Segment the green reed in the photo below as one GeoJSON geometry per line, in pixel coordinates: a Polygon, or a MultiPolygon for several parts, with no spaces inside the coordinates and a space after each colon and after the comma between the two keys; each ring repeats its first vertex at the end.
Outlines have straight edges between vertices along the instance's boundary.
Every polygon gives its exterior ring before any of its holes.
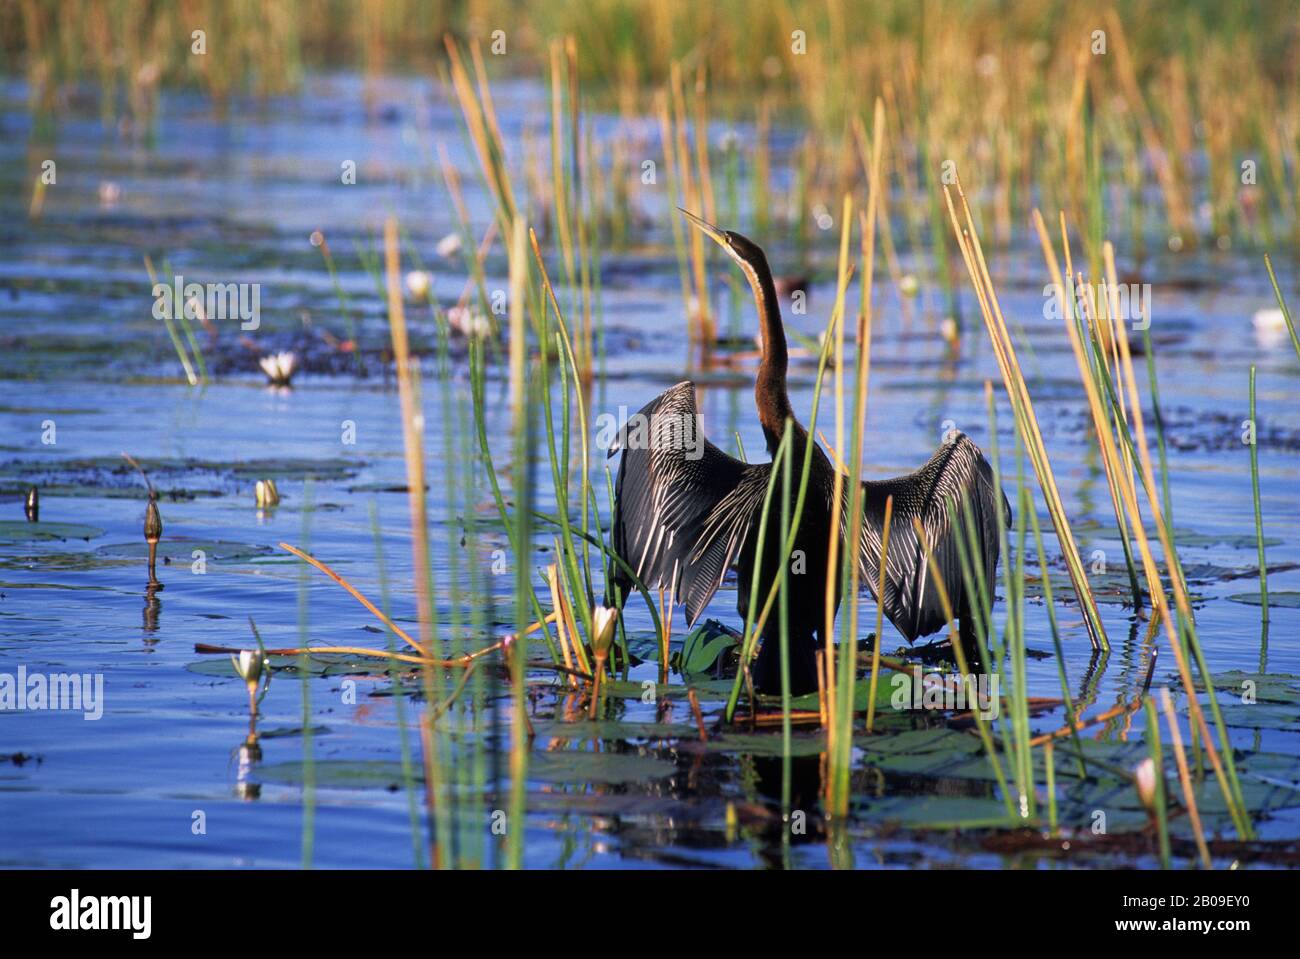
{"type": "MultiPolygon", "coordinates": [[[[748,665],[757,644],[758,597],[760,593],[760,580],[765,552],[768,520],[770,515],[773,495],[780,472],[780,465],[788,456],[791,440],[791,430],[786,430],[772,459],[773,466],[770,472],[755,537],[754,568],[752,574],[749,594],[751,598],[747,610],[739,657],[739,666],[727,704],[725,712],[726,721],[730,723],[733,718],[742,682],[748,678],[748,665]]],[[[756,704],[751,696],[751,709],[756,704]]]]}
{"type": "MultiPolygon", "coordinates": [[[[792,555],[788,549],[780,556],[780,569],[778,575],[779,601],[779,640],[782,720],[782,755],[783,765],[782,788],[782,811],[788,814],[791,798],[791,740],[789,646],[789,579],[792,555]]],[[[793,455],[793,444],[787,444],[780,464],[773,462],[773,471],[781,470],[781,544],[794,542],[791,523],[791,463],[793,455]]],[[[793,418],[787,417],[785,423],[785,435],[794,435],[793,418]]],[[[809,446],[814,441],[809,437],[809,446]]]]}
{"type": "MultiPolygon", "coordinates": [[[[190,322],[190,301],[179,304],[173,303],[173,307],[176,311],[175,319],[180,325],[198,371],[199,383],[208,384],[208,379],[206,363],[190,322]]],[[[163,262],[164,275],[171,276],[175,275],[169,260],[165,258],[163,262]]],[[[195,315],[197,319],[203,308],[197,299],[193,301],[195,315]]]]}
{"type": "Polygon", "coordinates": [[[1081,778],[1087,778],[1087,769],[1077,727],[1078,714],[1071,691],[1066,666],[1066,659],[1061,639],[1046,556],[1036,507],[1031,491],[1027,506],[1034,537],[1035,551],[1038,558],[1044,603],[1047,613],[1058,670],[1067,722],[1074,747],[1075,756],[1081,778]]]}
{"type": "MultiPolygon", "coordinates": [[[[162,318],[170,340],[177,355],[190,386],[195,386],[199,384],[199,379],[191,362],[186,347],[182,342],[172,318],[172,309],[164,310],[162,318]]],[[[156,286],[160,284],[150,257],[147,254],[144,258],[144,264],[152,286],[156,286]]],[[[184,310],[182,305],[182,316],[184,310]]]]}
{"type": "Polygon", "coordinates": [[[527,716],[526,683],[528,636],[524,626],[528,621],[528,596],[533,596],[530,572],[532,479],[530,469],[536,389],[527,378],[526,308],[525,292],[527,269],[524,220],[516,218],[509,236],[509,374],[512,433],[512,484],[516,508],[514,516],[515,618],[518,625],[517,642],[509,652],[512,704],[510,764],[511,781],[505,863],[508,868],[517,869],[523,866],[523,844],[526,822],[528,756],[531,745],[531,727],[527,716]]]}
{"type": "MultiPolygon", "coordinates": [[[[299,564],[297,611],[299,644],[303,651],[298,658],[298,669],[301,675],[302,777],[301,868],[306,869],[312,868],[315,839],[316,784],[310,689],[311,663],[307,650],[310,635],[309,570],[305,565],[299,564]]],[[[310,477],[304,484],[301,540],[303,549],[310,549],[311,522],[313,509],[313,493],[310,477]]]]}
{"type": "MultiPolygon", "coordinates": [[[[1109,650],[1109,642],[1079,554],[1036,417],[1030,395],[1006,325],[973,219],[959,182],[956,191],[962,207],[964,225],[959,221],[951,190],[944,188],[950,219],[969,275],[976,292],[985,326],[992,342],[1004,385],[1011,404],[1019,434],[1027,449],[1052,520],[1078,601],[1084,614],[1090,640],[1094,649],[1109,650]]],[[[1058,277],[1058,289],[1063,297],[1065,288],[1058,277]]]]}
{"type": "MultiPolygon", "coordinates": [[[[1189,596],[1170,523],[1163,513],[1147,440],[1125,324],[1120,323],[1111,329],[1118,346],[1117,372],[1121,377],[1133,429],[1124,417],[1108,417],[1104,411],[1098,382],[1089,371],[1089,362],[1076,324],[1065,323],[1097,432],[1112,475],[1121,479],[1112,486],[1112,495],[1119,493],[1134,532],[1155,611],[1174,653],[1183,685],[1190,690],[1194,688],[1189,652],[1205,687],[1219,742],[1217,748],[1209,734],[1200,704],[1194,695],[1188,698],[1194,729],[1198,728],[1235,827],[1243,839],[1254,834],[1243,796],[1226,727],[1197,633],[1189,596]],[[1140,465],[1140,478],[1164,556],[1177,616],[1171,617],[1139,504],[1134,468],[1140,465]],[[1121,445],[1128,458],[1129,468],[1118,470],[1121,445]]],[[[1034,219],[1049,270],[1059,297],[1064,298],[1067,288],[1042,217],[1036,210],[1034,219]]],[[[1115,290],[1113,252],[1107,243],[1104,249],[1110,290],[1115,290]]],[[[1062,213],[1060,226],[1068,276],[1070,269],[1068,234],[1062,213]]],[[[1149,325],[1150,315],[1142,316],[1143,323],[1149,325]]],[[[1108,373],[1100,378],[1105,384],[1108,373]]]]}
{"type": "MultiPolygon", "coordinates": [[[[389,661],[389,680],[393,686],[393,701],[398,732],[400,760],[403,786],[408,802],[408,814],[411,826],[415,869],[425,868],[422,846],[422,831],[418,805],[418,796],[414,765],[412,761],[405,711],[405,696],[402,689],[402,678],[396,658],[389,661]]],[[[376,572],[380,588],[380,607],[386,616],[392,618],[385,554],[377,504],[373,498],[368,509],[376,553],[376,572]]],[[[390,627],[386,631],[388,652],[396,653],[396,635],[390,627]]]]}
{"type": "Polygon", "coordinates": [[[1300,339],[1297,335],[1296,327],[1275,275],[1270,256],[1265,253],[1264,260],[1271,284],[1288,330],[1289,335],[1298,358],[1300,358],[1300,339]]]}
{"type": "Polygon", "coordinates": [[[1168,804],[1167,789],[1164,772],[1162,743],[1159,727],[1159,714],[1153,697],[1147,695],[1144,699],[1144,708],[1146,723],[1146,738],[1149,755],[1154,768],[1155,783],[1153,802],[1160,862],[1163,869],[1170,869],[1171,853],[1168,823],[1168,804]]]}
{"type": "MultiPolygon", "coordinates": [[[[1017,443],[1017,465],[1018,475],[1017,492],[1015,569],[1008,598],[1009,622],[1009,647],[1011,663],[1011,685],[1007,696],[1012,716],[1014,766],[1020,795],[1019,813],[1023,819],[1035,816],[1035,790],[1028,701],[1027,650],[1025,627],[1026,538],[1027,514],[1031,509],[1024,473],[1023,448],[1017,443]]],[[[1008,569],[1012,566],[1009,556],[1006,562],[1008,569]]]]}
{"type": "Polygon", "coordinates": [[[1249,372],[1249,417],[1251,432],[1251,440],[1249,446],[1254,516],[1258,555],[1262,618],[1266,624],[1270,620],[1267,581],[1267,569],[1261,505],[1258,453],[1258,422],[1256,418],[1256,366],[1251,364],[1249,372]]]}

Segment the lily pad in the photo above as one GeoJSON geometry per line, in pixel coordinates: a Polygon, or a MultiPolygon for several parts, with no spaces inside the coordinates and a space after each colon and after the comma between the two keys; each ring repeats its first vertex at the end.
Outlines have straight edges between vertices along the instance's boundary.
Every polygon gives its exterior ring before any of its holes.
{"type": "Polygon", "coordinates": [[[855,813],[865,818],[894,823],[916,829],[994,828],[1021,825],[1008,817],[1004,803],[995,798],[928,795],[924,796],[890,796],[880,799],[860,800],[855,803],[855,813]]]}
{"type": "Polygon", "coordinates": [[[681,723],[626,722],[613,720],[591,721],[584,720],[576,722],[547,721],[534,723],[534,729],[538,736],[561,740],[580,741],[590,740],[613,741],[646,740],[668,740],[699,737],[695,726],[681,723]]]}
{"type": "Polygon", "coordinates": [[[1294,704],[1282,704],[1266,702],[1257,702],[1252,704],[1238,703],[1220,703],[1220,708],[1225,724],[1233,727],[1290,731],[1300,731],[1300,708],[1294,704]]]}
{"type": "MultiPolygon", "coordinates": [[[[238,562],[272,554],[276,552],[269,546],[226,541],[195,539],[184,537],[167,537],[158,543],[157,552],[158,563],[182,563],[188,566],[193,560],[193,550],[202,550],[206,563],[238,562]]],[[[147,559],[148,545],[142,540],[123,543],[106,544],[98,548],[97,555],[107,559],[123,559],[138,560],[147,559]]]]}
{"type": "MultiPolygon", "coordinates": [[[[276,727],[258,731],[258,738],[262,740],[301,737],[304,733],[304,727],[299,726],[291,727],[276,727]]],[[[332,731],[326,725],[313,725],[308,730],[312,736],[327,734],[332,731]]]]}
{"type": "Polygon", "coordinates": [[[46,522],[0,521],[0,544],[52,540],[63,540],[76,539],[89,540],[104,535],[104,530],[89,525],[74,523],[46,522]]]}
{"type": "Polygon", "coordinates": [[[684,674],[700,674],[710,672],[724,655],[739,646],[741,637],[712,618],[690,632],[683,641],[681,650],[670,658],[670,664],[684,674]]]}
{"type": "MultiPolygon", "coordinates": [[[[306,671],[311,676],[326,676],[356,674],[373,675],[388,675],[390,671],[389,663],[385,660],[349,656],[342,654],[313,654],[307,658],[306,671]]],[[[185,666],[188,671],[202,675],[221,678],[236,678],[236,673],[229,654],[207,656],[185,666]]],[[[292,675],[301,674],[303,666],[300,655],[268,655],[267,662],[273,671],[292,675]]]]}
{"type": "Polygon", "coordinates": [[[602,694],[621,699],[641,699],[646,692],[651,692],[656,698],[685,699],[688,695],[689,689],[694,688],[701,700],[723,699],[729,695],[732,684],[732,680],[724,680],[693,682],[690,686],[678,684],[657,684],[650,680],[641,681],[631,680],[613,680],[602,686],[602,694]]]}
{"type": "MultiPolygon", "coordinates": [[[[380,788],[395,790],[401,787],[404,780],[400,762],[377,760],[368,761],[352,760],[325,760],[312,763],[312,781],[317,786],[327,788],[371,789],[380,788]]],[[[298,760],[262,766],[257,769],[257,777],[261,782],[298,786],[306,781],[306,766],[298,760]]],[[[412,770],[413,779],[419,783],[423,779],[417,768],[412,770]]]]}
{"type": "MultiPolygon", "coordinates": [[[[1231,670],[1211,676],[1217,694],[1240,698],[1249,694],[1253,696],[1256,702],[1265,702],[1300,705],[1300,676],[1289,674],[1271,674],[1231,670]]],[[[1203,691],[1205,687],[1199,677],[1194,681],[1197,689],[1203,691]]]]}
{"type": "MultiPolygon", "coordinates": [[[[783,737],[779,731],[766,733],[727,732],[719,736],[711,736],[708,741],[698,745],[707,751],[741,754],[763,757],[784,756],[783,737]]],[[[794,757],[816,755],[826,750],[825,737],[819,733],[814,735],[798,734],[792,736],[790,754],[794,757]]]]}
{"type": "MultiPolygon", "coordinates": [[[[631,753],[558,750],[549,752],[535,751],[529,755],[527,779],[531,782],[557,784],[582,784],[589,783],[616,784],[646,781],[671,776],[676,768],[672,762],[655,756],[631,753]]],[[[397,790],[404,782],[400,762],[380,760],[323,760],[313,763],[314,785],[327,788],[374,789],[397,790]]],[[[305,777],[305,765],[297,760],[259,767],[257,774],[260,781],[288,785],[302,785],[305,777]]],[[[411,770],[414,781],[423,782],[422,772],[417,765],[411,770]]]]}
{"type": "MultiPolygon", "coordinates": [[[[1268,604],[1270,608],[1300,608],[1300,591],[1282,591],[1280,592],[1270,592],[1268,596],[1268,604]]],[[[1261,592],[1252,593],[1238,593],[1226,597],[1231,601],[1249,605],[1260,606],[1264,603],[1261,592]]]]}

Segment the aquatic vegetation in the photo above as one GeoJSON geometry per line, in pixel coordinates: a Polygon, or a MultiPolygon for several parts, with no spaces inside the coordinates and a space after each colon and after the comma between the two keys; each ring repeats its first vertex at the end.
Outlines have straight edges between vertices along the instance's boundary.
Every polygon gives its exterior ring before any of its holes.
{"type": "MultiPolygon", "coordinates": [[[[0,368],[0,501],[0,648],[110,668],[123,704],[117,727],[150,746],[146,786],[118,797],[132,757],[112,730],[72,784],[68,747],[38,730],[0,777],[7,796],[75,816],[90,795],[111,814],[156,792],[236,802],[239,828],[209,843],[234,862],[253,835],[282,863],[457,868],[605,865],[632,858],[675,864],[1279,865],[1292,861],[1300,806],[1300,694],[1294,643],[1296,580],[1294,365],[1281,331],[1300,349],[1283,290],[1295,283],[1297,93],[1281,65],[1289,21],[1269,7],[1255,21],[1178,1],[1156,19],[1125,3],[1101,15],[980,3],[884,3],[881,17],[846,30],[846,4],[547,4],[494,50],[493,16],[525,17],[516,4],[395,4],[234,6],[217,14],[224,39],[199,63],[180,7],[164,4],[139,43],[109,54],[138,14],[33,2],[0,11],[6,55],[21,46],[34,132],[10,166],[13,262],[0,287],[0,368]],[[635,557],[619,555],[612,441],[637,401],[689,376],[717,444],[744,462],[764,444],[748,413],[756,354],[746,281],[673,211],[678,205],[752,234],[768,249],[790,337],[789,395],[834,468],[830,512],[848,519],[825,538],[814,692],[791,687],[792,644],[806,629],[789,562],[768,579],[727,577],[695,629],[680,626],[677,596],[637,577],[635,557]],[[956,428],[977,439],[1014,514],[993,577],[960,502],[946,503],[957,556],[942,567],[929,533],[887,498],[880,540],[915,542],[917,565],[942,599],[944,627],[936,641],[907,647],[869,597],[888,588],[850,558],[864,522],[860,479],[895,475],[956,428]],[[150,317],[138,264],[264,277],[267,329],[227,336],[196,302],[150,317]],[[123,121],[86,134],[84,191],[29,180],[45,125],[83,119],[87,107],[123,121]],[[284,147],[248,164],[218,111],[246,105],[255,60],[247,131],[284,147]],[[167,716],[193,753],[156,748],[147,717],[167,716]],[[763,642],[778,654],[776,685],[755,690],[751,665],[763,642]],[[967,614],[984,659],[970,662],[956,622],[967,614]],[[362,128],[373,156],[335,157],[362,128]],[[313,74],[355,53],[362,74],[313,74]]],[[[780,556],[811,504],[808,446],[780,445],[770,459],[760,537],[780,556]]],[[[182,866],[213,861],[168,850],[182,866]]]]}
{"type": "Polygon", "coordinates": [[[274,479],[258,479],[254,485],[255,502],[259,509],[266,509],[274,507],[280,504],[280,495],[274,479]]]}

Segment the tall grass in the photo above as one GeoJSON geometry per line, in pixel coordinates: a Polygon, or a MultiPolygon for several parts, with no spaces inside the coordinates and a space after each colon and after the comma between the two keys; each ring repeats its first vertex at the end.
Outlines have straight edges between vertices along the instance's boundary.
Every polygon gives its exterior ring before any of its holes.
{"type": "MultiPolygon", "coordinates": [[[[26,72],[32,108],[43,121],[56,115],[73,85],[97,92],[105,119],[125,113],[137,129],[149,130],[157,113],[160,87],[197,85],[223,110],[241,94],[270,95],[296,89],[309,69],[361,69],[368,83],[382,71],[430,69],[445,35],[470,46],[472,74],[480,86],[487,59],[522,77],[552,72],[553,105],[574,119],[579,89],[600,106],[650,110],[657,97],[673,128],[672,165],[688,207],[713,214],[705,131],[711,102],[750,101],[756,130],[755,220],[761,236],[785,220],[807,226],[807,212],[820,202],[831,209],[845,189],[846,145],[861,90],[881,93],[888,105],[892,140],[887,180],[901,190],[910,251],[934,255],[945,312],[956,317],[955,269],[938,189],[949,161],[992,186],[977,212],[1001,243],[1034,205],[1066,209],[1085,229],[1094,272],[1103,211],[1101,168],[1126,170],[1114,183],[1137,250],[1172,241],[1180,250],[1209,242],[1254,245],[1300,236],[1300,192],[1291,184],[1300,156],[1293,134],[1300,119],[1300,95],[1285,64],[1292,21],[1285,3],[1231,11],[1195,0],[1164,0],[1157,9],[1124,0],[1100,16],[1089,8],[1034,2],[1009,7],[994,0],[883,0],[866,15],[849,5],[811,0],[753,0],[557,3],[521,10],[515,0],[479,0],[468,6],[445,0],[283,0],[271,3],[116,4],[105,0],[23,0],[0,7],[0,63],[26,72]],[[772,196],[770,133],[793,115],[808,127],[797,177],[786,195],[772,196]],[[1255,157],[1258,181],[1242,192],[1240,157],[1255,157]],[[208,32],[206,53],[191,52],[196,24],[208,32]],[[1144,192],[1149,171],[1159,192],[1151,210],[1144,192]],[[678,136],[690,122],[693,144],[678,136]]],[[[607,206],[623,225],[634,222],[622,176],[605,179],[605,197],[590,196],[597,176],[580,183],[587,137],[572,128],[563,189],[577,195],[573,211],[607,206]]],[[[582,279],[577,252],[600,245],[579,219],[569,217],[569,263],[582,279]]],[[[691,238],[691,282],[698,295],[703,248],[691,238]]],[[[586,330],[587,318],[572,310],[576,329],[586,330]]]]}
{"type": "Polygon", "coordinates": [[[1256,417],[1256,368],[1252,363],[1249,373],[1249,417],[1252,433],[1249,446],[1254,516],[1256,532],[1261,602],[1261,614],[1263,622],[1267,624],[1270,619],[1267,580],[1267,568],[1260,495],[1258,451],[1258,423],[1256,417]]]}
{"type": "Polygon", "coordinates": [[[950,188],[944,188],[951,222],[965,262],[995,354],[1021,439],[1028,451],[1053,523],[1076,597],[1084,616],[1090,639],[1095,649],[1109,650],[1109,642],[1068,520],[1017,355],[1004,319],[965,195],[958,182],[957,190],[965,220],[960,223],[950,188]]]}

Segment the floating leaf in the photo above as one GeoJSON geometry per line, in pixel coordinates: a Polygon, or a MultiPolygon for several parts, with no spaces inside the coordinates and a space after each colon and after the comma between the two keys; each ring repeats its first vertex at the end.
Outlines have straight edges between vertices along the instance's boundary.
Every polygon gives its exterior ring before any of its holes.
{"type": "MultiPolygon", "coordinates": [[[[528,759],[528,778],[530,782],[557,784],[616,784],[647,781],[672,775],[676,767],[671,761],[654,756],[635,753],[558,750],[532,752],[528,759]]],[[[325,788],[382,789],[395,790],[401,788],[404,779],[400,762],[379,760],[322,760],[312,764],[314,785],[325,788]]],[[[260,767],[256,773],[261,782],[300,786],[305,780],[305,765],[297,760],[260,767]]],[[[423,782],[423,772],[417,766],[411,770],[413,781],[423,782]]]]}
{"type": "MultiPolygon", "coordinates": [[[[271,546],[215,540],[206,540],[183,537],[165,537],[157,546],[157,559],[160,564],[168,561],[188,566],[193,560],[193,550],[203,550],[205,563],[214,563],[242,561],[275,553],[271,546]]],[[[107,558],[120,559],[145,559],[148,555],[148,545],[142,540],[123,543],[106,544],[98,548],[97,555],[107,558]]]]}
{"type": "MultiPolygon", "coordinates": [[[[307,658],[306,671],[311,676],[325,676],[354,674],[375,675],[388,675],[392,666],[384,659],[349,656],[345,654],[313,654],[307,658]]],[[[213,655],[190,663],[185,667],[188,671],[207,676],[223,678],[237,678],[230,655],[213,655]]],[[[266,662],[274,671],[300,675],[304,667],[300,655],[269,655],[266,662]]]]}
{"type": "Polygon", "coordinates": [[[1266,702],[1257,702],[1253,704],[1237,703],[1224,703],[1219,705],[1225,725],[1243,728],[1300,731],[1300,708],[1293,704],[1288,705],[1266,702]]]}
{"type": "Polygon", "coordinates": [[[741,637],[715,620],[710,619],[690,632],[683,641],[681,650],[670,658],[670,664],[683,674],[709,673],[727,652],[739,646],[741,637]]]}
{"type": "MultiPolygon", "coordinates": [[[[275,727],[258,731],[258,738],[262,740],[299,737],[303,735],[304,729],[301,725],[291,727],[275,727]]],[[[314,736],[326,734],[332,731],[326,725],[314,725],[309,728],[310,734],[314,736]]]]}
{"type": "Polygon", "coordinates": [[[981,797],[961,797],[934,795],[916,796],[900,795],[873,799],[859,799],[854,804],[854,814],[875,820],[895,823],[911,828],[922,829],[992,828],[996,827],[1021,826],[1021,822],[1009,819],[1004,804],[995,798],[981,797]]]}
{"type": "MultiPolygon", "coordinates": [[[[1213,684],[1217,693],[1239,699],[1249,693],[1256,701],[1300,705],[1300,676],[1289,674],[1270,674],[1232,670],[1213,675],[1213,684]]],[[[1205,686],[1198,676],[1194,681],[1197,689],[1203,691],[1205,686]]]]}
{"type": "Polygon", "coordinates": [[[573,722],[545,721],[533,724],[537,737],[550,737],[555,739],[576,741],[591,740],[614,741],[696,738],[699,732],[694,725],[671,723],[634,722],[610,720],[594,721],[582,721],[573,722]]]}
{"type": "Polygon", "coordinates": [[[0,521],[0,543],[16,543],[49,540],[65,540],[76,539],[89,540],[103,535],[105,530],[92,526],[75,523],[47,522],[0,521]]]}
{"type": "MultiPolygon", "coordinates": [[[[727,732],[710,738],[707,742],[699,745],[707,751],[741,754],[764,757],[775,757],[784,755],[784,739],[779,729],[769,733],[727,732]]],[[[794,757],[816,755],[825,750],[825,737],[821,734],[792,734],[790,755],[794,757]]]]}
{"type": "MultiPolygon", "coordinates": [[[[1282,591],[1280,592],[1270,592],[1268,596],[1268,604],[1270,608],[1300,608],[1300,591],[1282,591]]],[[[1230,601],[1257,606],[1261,606],[1263,601],[1261,592],[1236,593],[1227,597],[1230,601]]]]}

